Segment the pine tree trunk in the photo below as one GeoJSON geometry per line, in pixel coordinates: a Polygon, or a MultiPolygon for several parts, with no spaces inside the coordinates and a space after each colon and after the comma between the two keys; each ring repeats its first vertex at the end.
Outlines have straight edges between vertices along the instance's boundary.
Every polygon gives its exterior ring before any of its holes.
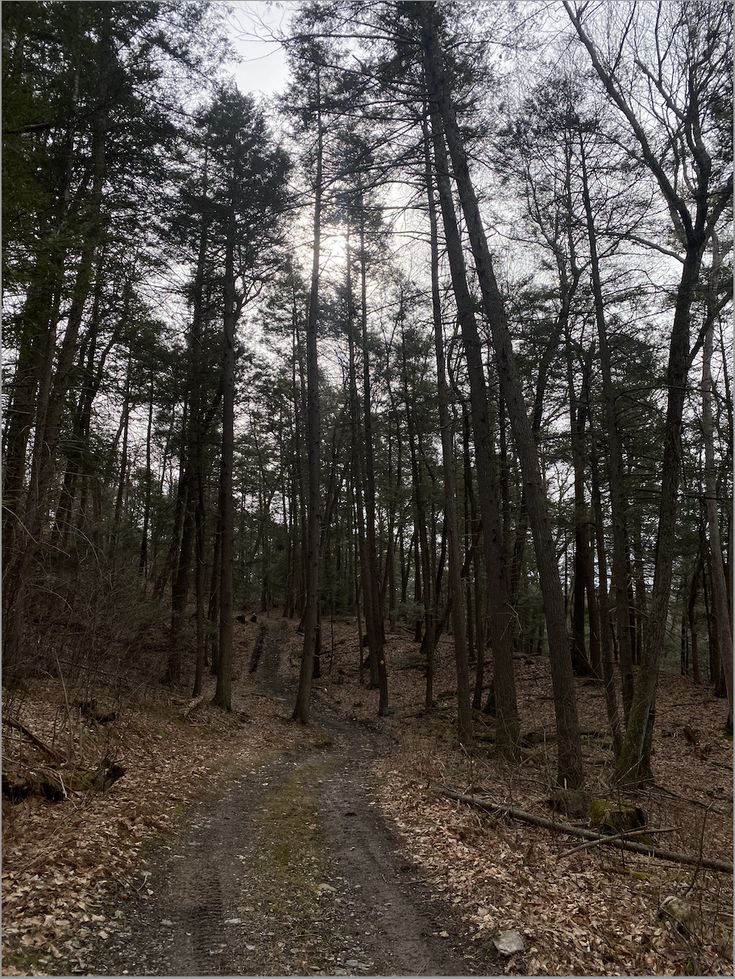
{"type": "MultiPolygon", "coordinates": [[[[666,380],[668,396],[662,452],[661,495],[660,499],[654,579],[643,656],[626,730],[623,747],[616,771],[619,781],[632,786],[650,782],[653,778],[650,759],[650,746],[655,715],[655,698],[659,669],[664,649],[673,567],[678,494],[681,468],[681,430],[688,375],[691,306],[696,292],[701,264],[701,251],[695,247],[687,250],[677,293],[666,380]]],[[[728,643],[724,654],[730,655],[731,647],[728,643]]]]}
{"type": "MultiPolygon", "coordinates": [[[[366,528],[363,495],[364,486],[363,459],[360,443],[362,438],[361,416],[356,377],[356,341],[354,321],[355,312],[352,283],[350,237],[348,228],[347,241],[346,281],[347,301],[348,369],[350,394],[353,488],[355,499],[357,531],[364,611],[368,646],[368,660],[370,672],[370,686],[377,689],[379,683],[378,658],[382,636],[376,635],[376,617],[373,609],[374,591],[370,584],[371,568],[366,528]]],[[[362,649],[362,634],[359,642],[362,649]]]]}
{"type": "Polygon", "coordinates": [[[452,610],[452,626],[457,678],[458,716],[458,736],[460,744],[466,747],[471,746],[473,740],[468,657],[466,645],[465,621],[461,572],[461,558],[459,529],[456,505],[456,482],[454,472],[451,423],[448,407],[448,390],[446,374],[443,331],[440,314],[434,316],[436,361],[437,365],[439,422],[441,434],[447,546],[449,554],[449,585],[452,610]]]}
{"type": "Polygon", "coordinates": [[[154,390],[153,375],[151,374],[150,382],[148,418],[146,431],[145,482],[144,511],[140,553],[139,558],[139,572],[142,576],[147,577],[148,571],[148,549],[152,486],[151,443],[154,402],[154,390]]]}
{"type": "MultiPolygon", "coordinates": [[[[418,459],[416,421],[408,388],[408,378],[404,336],[401,332],[402,371],[403,393],[407,424],[409,448],[411,461],[412,481],[416,527],[415,538],[416,559],[415,568],[416,602],[423,601],[425,646],[427,652],[425,678],[425,709],[430,712],[433,706],[433,677],[434,619],[435,612],[433,599],[426,510],[423,487],[418,459]]],[[[417,617],[414,641],[421,641],[421,620],[417,617]]],[[[434,239],[432,235],[432,295],[434,286],[434,239]]]]}
{"type": "MultiPolygon", "coordinates": [[[[234,423],[236,346],[235,330],[238,313],[236,303],[234,262],[235,240],[235,220],[233,203],[228,222],[225,263],[223,339],[224,343],[222,376],[223,380],[223,417],[220,486],[220,534],[219,644],[217,662],[217,680],[214,703],[225,710],[231,710],[231,692],[233,649],[233,603],[234,508],[233,491],[234,423]]],[[[231,196],[234,202],[235,194],[233,187],[231,196]]]]}
{"type": "Polygon", "coordinates": [[[599,344],[608,451],[607,455],[613,534],[613,588],[621,673],[623,708],[626,721],[629,715],[634,691],[633,656],[630,625],[629,584],[630,576],[623,455],[616,401],[613,386],[595,228],[589,191],[583,139],[580,136],[580,149],[583,196],[590,253],[592,286],[599,344]]]}
{"type": "Polygon", "coordinates": [[[311,283],[306,331],[307,347],[307,402],[308,508],[306,552],[306,601],[304,619],[304,640],[297,697],[292,717],[304,724],[308,723],[314,659],[319,647],[319,587],[321,522],[320,499],[320,406],[317,329],[319,320],[319,269],[322,205],[323,129],[321,111],[319,66],[316,70],[317,104],[317,149],[311,283]]]}
{"type": "MultiPolygon", "coordinates": [[[[372,631],[366,603],[366,621],[371,659],[376,658],[379,693],[378,716],[386,716],[388,708],[388,689],[384,645],[383,602],[379,579],[375,527],[376,517],[374,459],[372,424],[370,361],[367,327],[367,265],[365,231],[365,212],[362,188],[359,195],[359,230],[360,246],[359,253],[361,296],[360,310],[361,314],[361,335],[363,366],[363,409],[365,484],[365,506],[368,566],[367,571],[368,587],[372,592],[370,604],[370,615],[372,619],[372,631]]],[[[363,595],[368,590],[364,586],[363,595]]]]}
{"type": "MultiPolygon", "coordinates": [[[[617,703],[616,686],[614,671],[614,648],[608,597],[608,578],[601,493],[599,480],[595,434],[590,423],[590,464],[592,487],[592,503],[594,519],[598,569],[598,595],[602,677],[605,691],[607,718],[612,738],[614,758],[618,759],[622,746],[622,733],[617,703]]],[[[589,372],[590,366],[588,362],[586,373],[585,389],[589,394],[589,372]]]]}
{"type": "Polygon", "coordinates": [[[733,677],[732,636],[730,622],[717,501],[718,490],[714,451],[714,425],[712,407],[712,389],[711,364],[713,348],[713,323],[707,330],[704,341],[702,359],[702,414],[701,421],[705,452],[704,485],[705,490],[707,523],[709,534],[709,549],[712,595],[712,608],[724,673],[728,702],[727,730],[732,732],[733,696],[733,677]]]}
{"type": "Polygon", "coordinates": [[[205,620],[204,607],[204,562],[205,540],[205,513],[203,476],[199,467],[196,490],[195,525],[195,590],[196,612],[196,644],[195,675],[192,693],[192,697],[198,697],[201,693],[203,684],[206,660],[205,620]]]}
{"type": "Polygon", "coordinates": [[[559,576],[538,466],[538,459],[513,362],[513,351],[480,220],[479,212],[454,114],[445,85],[443,69],[433,22],[433,9],[426,7],[425,29],[426,73],[433,102],[432,131],[438,184],[453,283],[470,379],[475,450],[488,580],[488,622],[495,666],[494,686],[499,714],[499,741],[514,750],[519,728],[513,675],[511,607],[504,563],[505,552],[487,411],[487,399],[479,338],[464,268],[464,260],[451,198],[446,154],[438,125],[444,127],[489,319],[501,388],[523,464],[529,513],[536,540],[537,560],[548,613],[559,637],[556,648],[552,644],[552,670],[559,737],[559,777],[576,786],[582,779],[575,697],[559,576]]]}

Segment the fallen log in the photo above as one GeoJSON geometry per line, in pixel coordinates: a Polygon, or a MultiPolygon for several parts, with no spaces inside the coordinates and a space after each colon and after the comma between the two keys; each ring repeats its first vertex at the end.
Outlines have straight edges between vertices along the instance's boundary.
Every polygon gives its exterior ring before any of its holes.
{"type": "Polygon", "coordinates": [[[609,844],[617,840],[628,839],[633,836],[662,834],[676,831],[674,827],[651,828],[646,826],[641,828],[618,833],[611,836],[600,837],[599,839],[591,840],[576,846],[562,854],[559,858],[561,860],[565,859],[576,853],[596,846],[609,844]]]}
{"type": "Polygon", "coordinates": [[[60,752],[46,743],[20,722],[3,716],[2,723],[12,729],[17,730],[50,758],[55,761],[59,762],[63,761],[65,756],[60,752]]]}
{"type": "Polygon", "coordinates": [[[509,817],[521,822],[584,839],[597,841],[621,849],[676,863],[715,870],[725,873],[733,874],[733,862],[670,851],[623,839],[617,839],[580,827],[575,827],[521,810],[512,806],[494,803],[461,793],[442,786],[435,789],[438,795],[455,800],[494,816],[509,817]]]}
{"type": "Polygon", "coordinates": [[[61,767],[54,769],[45,766],[24,772],[11,767],[2,773],[2,795],[11,802],[19,802],[31,794],[35,794],[53,802],[60,802],[67,798],[71,792],[78,793],[92,791],[104,792],[126,773],[122,765],[104,759],[96,769],[66,769],[61,767]]]}

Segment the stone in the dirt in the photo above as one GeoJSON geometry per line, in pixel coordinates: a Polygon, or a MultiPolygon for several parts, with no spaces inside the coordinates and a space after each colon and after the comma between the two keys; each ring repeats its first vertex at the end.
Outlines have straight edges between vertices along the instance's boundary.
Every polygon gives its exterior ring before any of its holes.
{"type": "Polygon", "coordinates": [[[241,923],[243,919],[239,918],[227,918],[229,919],[225,919],[224,924],[229,925],[236,925],[241,923]]]}
{"type": "Polygon", "coordinates": [[[162,919],[161,923],[163,926],[167,926],[169,927],[173,925],[172,921],[168,919],[162,919]]]}
{"type": "Polygon", "coordinates": [[[506,956],[510,956],[524,950],[525,946],[523,938],[519,931],[513,929],[500,932],[493,936],[492,941],[499,954],[506,956]]]}
{"type": "Polygon", "coordinates": [[[336,889],[332,886],[326,883],[321,883],[316,886],[317,892],[322,893],[335,893],[336,889]]]}

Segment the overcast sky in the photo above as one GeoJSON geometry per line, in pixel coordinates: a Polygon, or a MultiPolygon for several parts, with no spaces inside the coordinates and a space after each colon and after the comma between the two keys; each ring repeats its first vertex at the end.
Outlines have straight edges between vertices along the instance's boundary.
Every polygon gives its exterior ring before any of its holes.
{"type": "Polygon", "coordinates": [[[279,44],[269,39],[269,35],[286,29],[292,12],[299,5],[297,0],[287,0],[283,2],[267,2],[263,0],[230,0],[231,9],[229,39],[236,53],[242,59],[235,67],[234,73],[238,86],[242,91],[269,96],[282,92],[287,82],[288,70],[284,51],[279,44]]]}

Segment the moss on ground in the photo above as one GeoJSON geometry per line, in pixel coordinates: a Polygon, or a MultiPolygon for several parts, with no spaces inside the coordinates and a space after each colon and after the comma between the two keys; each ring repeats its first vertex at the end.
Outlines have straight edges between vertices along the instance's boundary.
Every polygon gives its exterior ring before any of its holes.
{"type": "Polygon", "coordinates": [[[47,950],[29,950],[22,952],[14,952],[3,955],[3,975],[18,973],[28,975],[72,975],[72,963],[65,957],[58,958],[52,957],[47,950]]]}
{"type": "MultiPolygon", "coordinates": [[[[263,833],[270,864],[281,883],[286,885],[289,891],[315,892],[317,885],[324,880],[327,864],[326,844],[320,831],[313,788],[300,776],[295,775],[283,782],[279,788],[267,797],[265,810],[262,814],[263,833]]],[[[315,780],[321,772],[321,767],[309,773],[315,780]]]]}

